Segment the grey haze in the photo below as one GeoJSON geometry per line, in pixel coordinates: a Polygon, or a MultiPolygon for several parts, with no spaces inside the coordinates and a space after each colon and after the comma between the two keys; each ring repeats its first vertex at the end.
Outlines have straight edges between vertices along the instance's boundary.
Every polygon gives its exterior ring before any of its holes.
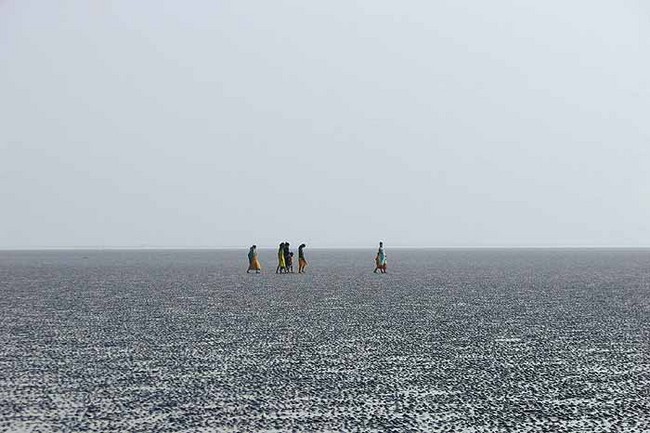
{"type": "Polygon", "coordinates": [[[389,246],[650,246],[650,85],[650,7],[643,1],[476,0],[414,1],[113,1],[108,2],[5,0],[0,6],[0,248],[157,246],[184,247],[275,245],[284,239],[316,246],[374,246],[380,238],[389,246]]]}

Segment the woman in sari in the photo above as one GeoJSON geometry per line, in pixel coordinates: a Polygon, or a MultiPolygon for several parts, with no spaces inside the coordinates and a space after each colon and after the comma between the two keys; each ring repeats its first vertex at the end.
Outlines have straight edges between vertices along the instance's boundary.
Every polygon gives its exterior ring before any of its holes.
{"type": "Polygon", "coordinates": [[[285,273],[289,273],[293,270],[290,269],[292,261],[290,247],[290,243],[285,241],[284,246],[284,253],[283,251],[284,257],[284,261],[285,273]]]}
{"type": "Polygon", "coordinates": [[[386,273],[387,267],[387,259],[383,246],[383,242],[379,242],[379,248],[375,259],[376,265],[376,266],[373,272],[375,273],[379,270],[382,273],[386,273]]]}
{"type": "Polygon", "coordinates": [[[298,273],[304,273],[305,269],[308,265],[308,263],[305,258],[304,252],[304,248],[307,246],[304,243],[299,246],[298,252],[299,262],[298,273]]]}
{"type": "Polygon", "coordinates": [[[278,265],[276,269],[276,273],[282,273],[282,271],[286,269],[286,264],[284,255],[285,247],[285,243],[283,242],[279,244],[278,257],[278,265]]]}
{"type": "Polygon", "coordinates": [[[249,266],[247,270],[247,274],[248,273],[252,270],[256,271],[256,273],[260,273],[261,269],[261,266],[259,262],[256,249],[256,245],[253,245],[249,250],[248,254],[249,266]]]}

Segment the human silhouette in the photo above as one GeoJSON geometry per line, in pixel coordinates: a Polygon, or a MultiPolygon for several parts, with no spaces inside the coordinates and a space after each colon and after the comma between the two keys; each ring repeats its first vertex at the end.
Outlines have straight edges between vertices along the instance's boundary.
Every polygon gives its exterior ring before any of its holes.
{"type": "Polygon", "coordinates": [[[376,266],[373,272],[377,273],[378,269],[381,273],[386,273],[387,267],[387,257],[384,250],[383,246],[383,242],[379,242],[379,248],[376,256],[375,261],[376,266]]]}
{"type": "Polygon", "coordinates": [[[308,263],[305,258],[304,252],[304,248],[307,246],[304,243],[299,246],[298,253],[299,265],[298,269],[298,273],[304,273],[305,269],[308,265],[308,263]]]}
{"type": "Polygon", "coordinates": [[[256,245],[254,245],[250,247],[248,254],[249,265],[247,271],[245,272],[249,273],[252,270],[256,271],[256,273],[260,273],[261,269],[261,266],[257,256],[256,245]]]}

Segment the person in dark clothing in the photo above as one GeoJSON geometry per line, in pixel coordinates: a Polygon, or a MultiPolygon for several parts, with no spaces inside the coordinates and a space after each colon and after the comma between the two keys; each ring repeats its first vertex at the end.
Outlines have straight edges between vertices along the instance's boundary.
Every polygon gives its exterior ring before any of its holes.
{"type": "Polygon", "coordinates": [[[304,248],[307,246],[304,243],[299,246],[298,252],[299,264],[298,273],[304,273],[305,269],[308,265],[308,263],[305,258],[304,252],[304,248]]]}
{"type": "Polygon", "coordinates": [[[291,260],[290,244],[289,242],[285,242],[284,249],[284,256],[286,268],[285,267],[285,272],[288,272],[289,267],[288,266],[289,261],[291,260]]]}
{"type": "Polygon", "coordinates": [[[287,272],[289,272],[294,273],[293,266],[293,259],[294,253],[292,252],[290,252],[288,257],[287,266],[287,272]]]}

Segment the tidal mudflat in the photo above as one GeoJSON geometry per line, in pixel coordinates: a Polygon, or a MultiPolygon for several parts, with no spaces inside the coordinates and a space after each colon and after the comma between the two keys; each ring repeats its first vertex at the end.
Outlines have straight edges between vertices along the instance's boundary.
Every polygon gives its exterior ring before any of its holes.
{"type": "Polygon", "coordinates": [[[310,266],[306,275],[275,275],[274,250],[259,251],[264,273],[246,275],[246,251],[0,251],[0,431],[243,431],[271,431],[620,432],[650,431],[650,250],[391,250],[388,246],[389,274],[372,274],[374,250],[307,250],[310,266]]]}

